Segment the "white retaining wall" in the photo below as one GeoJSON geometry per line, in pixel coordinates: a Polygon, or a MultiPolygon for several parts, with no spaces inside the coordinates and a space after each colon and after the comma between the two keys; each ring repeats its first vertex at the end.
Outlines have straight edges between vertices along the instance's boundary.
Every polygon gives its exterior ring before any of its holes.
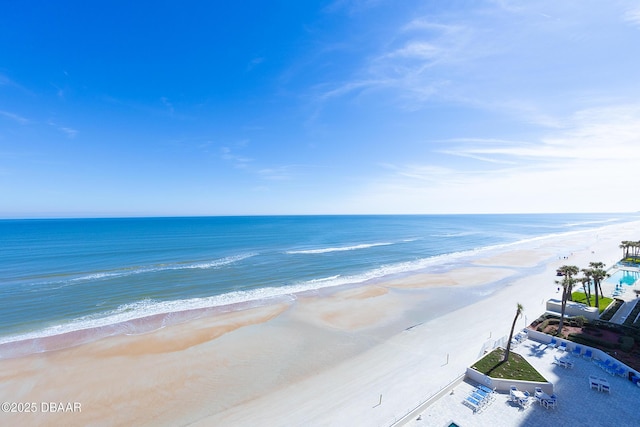
{"type": "Polygon", "coordinates": [[[514,385],[521,391],[528,391],[532,396],[535,392],[535,388],[539,387],[546,393],[550,395],[553,394],[553,384],[549,382],[539,382],[505,379],[495,378],[489,377],[471,368],[467,368],[466,377],[467,378],[481,384],[483,384],[490,388],[494,389],[498,392],[509,392],[512,385],[514,385]]]}

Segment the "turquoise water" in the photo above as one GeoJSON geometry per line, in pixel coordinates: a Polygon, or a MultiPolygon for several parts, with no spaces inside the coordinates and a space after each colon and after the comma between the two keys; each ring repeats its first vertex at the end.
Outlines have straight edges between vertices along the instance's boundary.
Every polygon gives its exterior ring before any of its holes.
{"type": "Polygon", "coordinates": [[[632,286],[640,277],[640,272],[635,271],[623,270],[619,270],[606,279],[607,282],[615,284],[622,284],[632,286]]]}
{"type": "MultiPolygon", "coordinates": [[[[109,328],[147,316],[164,314],[163,323],[190,309],[229,309],[233,304],[252,305],[275,299],[294,299],[297,292],[313,292],[335,286],[364,283],[392,276],[422,271],[442,271],[465,262],[487,249],[638,219],[637,215],[607,214],[556,215],[436,215],[414,216],[308,216],[15,220],[0,220],[0,298],[4,305],[0,313],[0,343],[99,328],[109,328]]],[[[113,333],[128,333],[131,323],[113,333]]]]}

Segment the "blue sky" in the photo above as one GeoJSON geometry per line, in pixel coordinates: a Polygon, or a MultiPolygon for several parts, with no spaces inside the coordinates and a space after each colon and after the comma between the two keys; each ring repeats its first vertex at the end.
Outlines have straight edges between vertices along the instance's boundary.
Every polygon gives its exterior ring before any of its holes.
{"type": "Polygon", "coordinates": [[[635,1],[554,0],[530,1],[387,1],[383,0],[289,1],[62,1],[3,2],[0,18],[0,217],[290,214],[553,212],[639,211],[637,181],[640,156],[640,4],[635,1]]]}

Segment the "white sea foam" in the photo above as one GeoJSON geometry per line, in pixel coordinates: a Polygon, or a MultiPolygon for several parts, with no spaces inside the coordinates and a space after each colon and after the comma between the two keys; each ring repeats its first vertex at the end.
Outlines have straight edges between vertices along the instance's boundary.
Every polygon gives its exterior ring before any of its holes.
{"type": "Polygon", "coordinates": [[[35,284],[58,285],[68,285],[98,280],[116,278],[174,270],[203,269],[213,269],[222,267],[239,262],[243,260],[258,255],[255,253],[246,253],[244,254],[236,255],[208,261],[188,263],[177,263],[159,264],[99,272],[84,275],[70,279],[44,282],[35,284]]]}
{"type": "Polygon", "coordinates": [[[131,321],[157,315],[164,315],[163,325],[166,320],[182,312],[194,310],[228,306],[241,303],[255,306],[267,302],[275,297],[284,296],[290,293],[281,288],[263,288],[250,291],[238,291],[210,297],[185,299],[181,300],[163,301],[147,299],[121,305],[113,310],[81,317],[68,322],[53,326],[37,331],[22,334],[0,337],[0,344],[39,338],[51,337],[68,333],[107,327],[114,327],[119,333],[132,334],[139,333],[137,329],[126,323],[131,321]]]}
{"type": "Polygon", "coordinates": [[[325,277],[326,278],[312,279],[307,282],[309,283],[320,283],[327,282],[338,279],[341,276],[339,275],[333,275],[335,276],[325,277]]]}
{"type": "Polygon", "coordinates": [[[321,248],[304,250],[295,250],[285,252],[288,254],[318,254],[334,252],[355,250],[371,248],[372,247],[392,245],[394,244],[390,242],[384,242],[380,243],[362,244],[349,246],[321,248]]]}
{"type": "Polygon", "coordinates": [[[462,237],[481,234],[480,232],[474,231],[466,231],[462,232],[450,233],[445,233],[433,234],[430,236],[435,237],[462,237]]]}
{"type": "Polygon", "coordinates": [[[586,221],[570,223],[566,223],[565,226],[568,227],[572,227],[588,225],[597,224],[604,224],[618,221],[620,219],[618,218],[611,218],[606,220],[590,221],[586,221]]]}

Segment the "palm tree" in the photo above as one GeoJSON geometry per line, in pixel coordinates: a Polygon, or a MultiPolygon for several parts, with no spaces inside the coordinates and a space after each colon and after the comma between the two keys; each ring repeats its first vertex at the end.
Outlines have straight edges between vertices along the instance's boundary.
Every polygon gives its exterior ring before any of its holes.
{"type": "Polygon", "coordinates": [[[576,275],[579,271],[579,268],[576,266],[572,266],[564,265],[557,270],[564,278],[560,281],[556,281],[556,283],[561,285],[563,289],[562,297],[561,310],[561,316],[557,332],[558,335],[560,335],[562,331],[567,301],[571,299],[571,295],[573,287],[578,280],[572,276],[576,275]]]}
{"type": "Polygon", "coordinates": [[[582,269],[584,275],[586,280],[587,278],[594,283],[595,303],[595,307],[599,308],[599,296],[603,294],[602,290],[601,285],[602,280],[609,276],[604,269],[605,264],[601,262],[590,262],[589,264],[590,268],[582,269]]]}
{"type": "Polygon", "coordinates": [[[591,278],[590,273],[586,272],[587,268],[582,270],[583,271],[584,277],[580,278],[579,281],[582,282],[583,290],[586,296],[587,304],[589,307],[590,305],[591,291],[591,278]]]}
{"type": "Polygon", "coordinates": [[[619,246],[622,250],[623,248],[623,259],[624,259],[628,258],[630,243],[632,242],[628,241],[621,241],[621,243],[619,246]]]}
{"type": "Polygon", "coordinates": [[[508,360],[510,353],[511,341],[513,337],[513,334],[517,319],[521,315],[523,310],[523,306],[519,303],[517,305],[517,309],[516,314],[513,320],[510,333],[509,338],[507,342],[507,347],[504,355],[503,362],[509,361],[508,360]]]}
{"type": "Polygon", "coordinates": [[[591,277],[594,283],[595,293],[595,305],[599,311],[600,308],[599,305],[599,294],[603,295],[601,284],[602,280],[609,276],[604,269],[605,264],[601,262],[589,262],[590,269],[589,267],[591,277]]]}

